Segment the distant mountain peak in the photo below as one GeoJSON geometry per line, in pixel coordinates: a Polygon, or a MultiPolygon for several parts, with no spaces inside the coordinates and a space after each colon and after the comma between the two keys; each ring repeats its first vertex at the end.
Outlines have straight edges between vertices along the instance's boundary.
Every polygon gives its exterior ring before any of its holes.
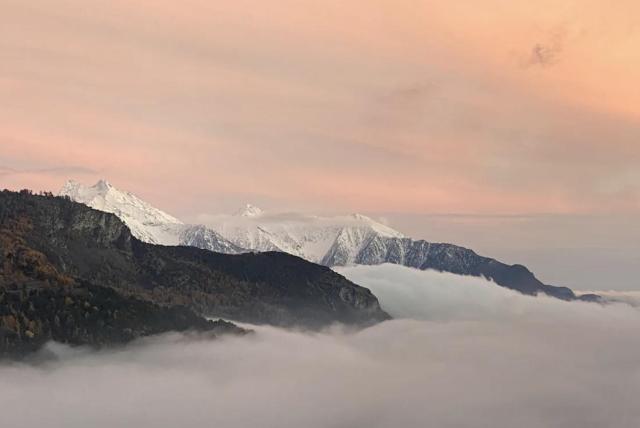
{"type": "Polygon", "coordinates": [[[59,193],[61,195],[65,195],[70,196],[70,194],[89,193],[92,195],[104,194],[110,190],[110,189],[114,189],[113,185],[108,181],[104,179],[98,180],[95,184],[91,186],[87,186],[79,182],[72,179],[68,179],[65,183],[59,193]],[[90,193],[90,189],[94,191],[90,193]]]}
{"type": "Polygon", "coordinates": [[[358,213],[354,213],[347,216],[358,224],[363,225],[369,228],[379,235],[386,237],[390,237],[401,238],[405,236],[398,231],[365,215],[358,213]]]}
{"type": "Polygon", "coordinates": [[[113,187],[110,182],[104,179],[100,179],[96,184],[92,186],[94,188],[103,191],[107,191],[113,188],[113,187]]]}
{"type": "Polygon", "coordinates": [[[66,196],[75,201],[89,206],[95,209],[115,214],[127,224],[135,236],[145,241],[153,243],[160,243],[164,241],[167,234],[174,236],[172,232],[174,228],[183,224],[180,220],[156,208],[129,192],[119,190],[105,179],[101,179],[92,186],[87,186],[73,180],[68,180],[59,192],[59,196],[66,196]]]}
{"type": "Polygon", "coordinates": [[[371,218],[362,214],[358,213],[353,213],[350,215],[353,219],[358,220],[362,220],[366,221],[368,220],[372,220],[371,218]]]}
{"type": "MultiPolygon", "coordinates": [[[[70,179],[59,193],[99,210],[114,213],[125,222],[135,236],[146,242],[167,245],[188,245],[224,253],[235,254],[247,251],[273,251],[286,252],[316,263],[332,266],[355,264],[369,264],[393,263],[424,270],[433,269],[461,275],[484,276],[503,286],[531,295],[541,292],[563,299],[571,300],[577,298],[569,288],[546,285],[540,281],[527,269],[519,265],[507,265],[491,258],[483,257],[468,249],[449,244],[432,243],[422,240],[414,240],[385,224],[359,213],[329,217],[313,216],[291,213],[266,213],[254,205],[247,204],[232,216],[220,216],[206,226],[185,224],[145,202],[130,193],[118,190],[105,180],[101,180],[93,186],[87,187],[70,179]]],[[[597,296],[585,296],[584,300],[595,300],[597,296]]]]}
{"type": "Polygon", "coordinates": [[[235,216],[246,217],[258,217],[264,214],[264,211],[258,207],[255,206],[249,203],[246,204],[246,205],[238,210],[234,213],[235,216]]]}
{"type": "Polygon", "coordinates": [[[119,190],[106,180],[102,179],[92,186],[87,186],[73,180],[68,180],[59,193],[60,196],[66,196],[73,200],[84,204],[98,210],[115,214],[129,227],[133,235],[144,242],[166,245],[187,245],[198,246],[225,253],[238,253],[244,251],[215,232],[204,227],[184,224],[176,218],[142,200],[130,192],[119,190]]]}
{"type": "Polygon", "coordinates": [[[68,179],[60,190],[59,195],[64,196],[69,196],[70,194],[77,193],[78,189],[83,186],[82,184],[72,179],[68,179]]]}

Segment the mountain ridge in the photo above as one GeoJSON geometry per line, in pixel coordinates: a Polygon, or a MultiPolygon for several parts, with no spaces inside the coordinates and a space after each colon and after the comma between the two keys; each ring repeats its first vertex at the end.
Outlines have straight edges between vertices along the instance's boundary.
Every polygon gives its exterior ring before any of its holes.
{"type": "Polygon", "coordinates": [[[260,324],[317,328],[337,322],[365,325],[388,319],[388,315],[382,311],[376,298],[369,290],[354,284],[330,269],[282,252],[250,253],[230,255],[188,246],[165,246],[146,243],[136,238],[122,220],[114,214],[94,209],[62,197],[41,196],[4,191],[0,193],[0,218],[4,222],[21,220],[29,224],[18,237],[31,248],[47,257],[53,267],[63,275],[116,290],[120,295],[140,299],[163,306],[185,306],[203,316],[260,324]]]}
{"type": "Polygon", "coordinates": [[[66,270],[64,264],[54,263],[56,255],[37,244],[33,239],[34,225],[31,219],[31,208],[24,203],[32,196],[27,193],[13,194],[2,192],[0,196],[0,358],[20,359],[40,349],[49,341],[98,348],[123,344],[141,337],[173,331],[185,332],[189,331],[200,332],[211,337],[226,333],[243,334],[247,331],[225,321],[209,321],[183,306],[164,306],[132,296],[124,295],[98,281],[90,281],[79,277],[66,270]]]}
{"type": "Polygon", "coordinates": [[[122,220],[129,228],[134,236],[145,242],[162,245],[193,245],[189,242],[199,243],[204,248],[230,254],[237,254],[246,251],[211,230],[207,230],[204,237],[197,238],[204,233],[201,225],[188,225],[178,219],[146,202],[129,192],[118,189],[106,180],[102,179],[92,186],[86,186],[73,180],[68,180],[59,192],[58,196],[64,196],[95,209],[114,214],[122,220]]]}
{"type": "MultiPolygon", "coordinates": [[[[207,225],[186,225],[174,243],[164,242],[168,245],[186,245],[233,254],[251,251],[282,251],[328,267],[355,264],[371,265],[385,263],[393,263],[424,270],[431,269],[463,275],[481,276],[494,281],[497,285],[512,289],[528,295],[542,293],[565,300],[599,300],[597,295],[577,296],[570,288],[544,284],[522,264],[508,265],[492,258],[479,255],[470,249],[448,243],[434,243],[424,240],[415,240],[390,227],[361,214],[327,217],[298,214],[274,214],[266,212],[252,205],[248,204],[233,215],[211,217],[207,225]]],[[[74,195],[66,194],[75,200],[74,195]]]]}

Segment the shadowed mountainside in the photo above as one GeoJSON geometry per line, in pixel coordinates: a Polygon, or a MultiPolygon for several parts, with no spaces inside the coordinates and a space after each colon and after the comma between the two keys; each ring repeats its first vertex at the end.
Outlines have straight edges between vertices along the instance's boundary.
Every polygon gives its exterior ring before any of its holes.
{"type": "Polygon", "coordinates": [[[315,328],[335,322],[364,325],[387,319],[388,315],[381,309],[375,296],[368,290],[356,285],[329,269],[284,253],[268,253],[232,255],[219,254],[191,247],[166,247],[144,243],[133,237],[128,229],[115,215],[95,210],[64,198],[32,195],[28,192],[18,193],[5,191],[0,194],[0,226],[10,230],[30,249],[42,254],[56,272],[77,282],[112,288],[122,297],[136,298],[164,306],[185,306],[204,316],[229,318],[246,322],[315,328]],[[11,223],[19,223],[21,228],[11,228],[11,223]]]}
{"type": "MultiPolygon", "coordinates": [[[[541,293],[564,300],[571,300],[600,301],[600,296],[589,294],[578,296],[569,288],[544,284],[528,269],[521,264],[509,265],[492,258],[482,256],[469,249],[451,244],[441,243],[432,243],[422,240],[413,240],[409,238],[399,238],[373,237],[364,244],[355,257],[355,264],[371,265],[390,263],[402,265],[423,270],[429,269],[457,274],[484,277],[503,287],[518,291],[527,295],[536,295],[541,293]]],[[[322,264],[333,265],[342,265],[333,259],[325,259],[322,264]]]]}
{"type": "Polygon", "coordinates": [[[139,337],[171,331],[200,331],[215,335],[225,333],[242,333],[246,331],[224,321],[209,321],[197,315],[193,311],[181,306],[165,307],[135,298],[121,295],[111,288],[101,286],[61,273],[51,262],[46,255],[30,246],[23,236],[29,234],[32,228],[26,217],[5,216],[7,205],[2,204],[0,218],[0,357],[21,357],[40,348],[45,343],[51,340],[74,345],[89,345],[95,347],[125,343],[139,337]]]}

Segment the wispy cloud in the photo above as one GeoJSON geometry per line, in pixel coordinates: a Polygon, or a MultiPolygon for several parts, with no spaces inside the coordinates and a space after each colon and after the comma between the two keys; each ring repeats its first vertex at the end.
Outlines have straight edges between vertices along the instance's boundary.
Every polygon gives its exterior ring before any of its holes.
{"type": "Polygon", "coordinates": [[[59,175],[66,177],[70,175],[86,174],[89,175],[97,174],[99,171],[81,166],[65,166],[45,168],[17,169],[7,167],[0,165],[0,174],[6,175],[13,174],[36,174],[59,175]]]}

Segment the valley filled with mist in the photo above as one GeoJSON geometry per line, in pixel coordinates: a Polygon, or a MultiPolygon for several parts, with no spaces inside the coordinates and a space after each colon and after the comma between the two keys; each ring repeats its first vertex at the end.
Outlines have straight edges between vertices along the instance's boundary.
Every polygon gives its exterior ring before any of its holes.
{"type": "Polygon", "coordinates": [[[640,55],[640,2],[636,0],[485,0],[465,1],[429,0],[180,0],[0,0],[0,428],[640,428],[640,55]]]}
{"type": "Polygon", "coordinates": [[[221,426],[230,427],[425,427],[554,427],[636,427],[640,421],[636,398],[640,392],[640,346],[635,339],[640,323],[640,310],[625,304],[605,305],[526,296],[480,279],[390,265],[345,267],[338,272],[371,289],[394,319],[359,331],[338,324],[317,333],[251,325],[252,335],[211,340],[201,336],[171,333],[138,341],[116,349],[100,351],[50,344],[30,362],[0,366],[0,400],[3,404],[3,422],[6,426],[67,428],[127,426],[145,428],[221,426]]]}

